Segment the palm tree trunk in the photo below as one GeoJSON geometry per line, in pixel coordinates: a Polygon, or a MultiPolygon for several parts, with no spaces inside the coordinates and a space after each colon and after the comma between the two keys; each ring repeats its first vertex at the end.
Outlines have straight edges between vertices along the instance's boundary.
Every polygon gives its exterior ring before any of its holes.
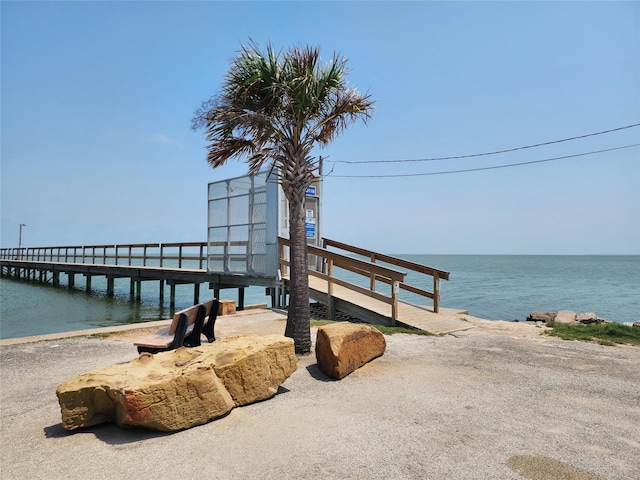
{"type": "Polygon", "coordinates": [[[304,189],[297,188],[295,193],[289,197],[290,233],[290,292],[288,314],[285,335],[294,339],[295,350],[296,354],[306,354],[311,352],[310,314],[309,301],[308,266],[305,221],[304,189]]]}

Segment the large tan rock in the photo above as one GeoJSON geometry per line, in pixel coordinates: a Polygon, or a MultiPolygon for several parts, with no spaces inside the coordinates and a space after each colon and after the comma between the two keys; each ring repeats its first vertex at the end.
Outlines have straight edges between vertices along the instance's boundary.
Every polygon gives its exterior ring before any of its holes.
{"type": "Polygon", "coordinates": [[[382,355],[386,348],[386,342],[381,332],[370,326],[345,322],[341,322],[323,326],[318,328],[315,351],[318,365],[321,371],[330,377],[337,379],[341,379],[370,361],[382,355]]]}
{"type": "Polygon", "coordinates": [[[554,321],[558,323],[565,323],[569,324],[577,322],[576,321],[577,315],[575,312],[567,310],[561,310],[557,312],[557,313],[554,321]]]}
{"type": "Polygon", "coordinates": [[[112,366],[72,378],[59,385],[57,393],[61,409],[63,427],[69,430],[112,421],[123,427],[134,426],[164,431],[174,431],[205,423],[228,413],[232,408],[272,397],[277,393],[278,387],[298,368],[292,339],[280,335],[250,336],[234,337],[192,348],[185,348],[154,354],[144,353],[131,362],[112,366]]]}

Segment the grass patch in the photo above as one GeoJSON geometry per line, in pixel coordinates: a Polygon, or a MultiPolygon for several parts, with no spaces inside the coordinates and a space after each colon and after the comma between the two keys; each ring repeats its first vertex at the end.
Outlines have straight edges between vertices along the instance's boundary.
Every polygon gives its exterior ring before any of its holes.
{"type": "Polygon", "coordinates": [[[310,322],[312,327],[317,327],[326,325],[334,323],[336,323],[335,321],[327,320],[317,320],[311,319],[311,321],[310,322]]]}
{"type": "Polygon", "coordinates": [[[95,333],[90,335],[91,337],[98,338],[107,338],[113,334],[113,332],[103,332],[99,333],[95,333]]]}
{"type": "MultiPolygon", "coordinates": [[[[434,336],[434,334],[423,330],[413,328],[399,327],[391,327],[373,324],[365,324],[378,329],[382,333],[386,335],[401,334],[421,335],[428,336],[434,336]]],[[[311,320],[311,326],[316,327],[334,323],[338,323],[330,320],[311,320]]]]}
{"type": "Polygon", "coordinates": [[[545,334],[558,337],[567,340],[576,340],[581,341],[596,342],[603,345],[611,346],[617,344],[640,345],[640,328],[628,326],[617,323],[594,324],[586,325],[567,324],[550,322],[546,325],[551,328],[546,330],[545,334]]]}

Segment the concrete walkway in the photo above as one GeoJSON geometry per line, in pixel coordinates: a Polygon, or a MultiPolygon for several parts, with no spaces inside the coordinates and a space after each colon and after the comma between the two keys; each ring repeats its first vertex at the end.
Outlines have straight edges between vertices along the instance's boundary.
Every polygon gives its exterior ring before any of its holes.
{"type": "MultiPolygon", "coordinates": [[[[227,417],[173,434],[103,425],[72,433],[63,430],[55,390],[59,383],[81,373],[133,359],[137,354],[130,339],[138,332],[123,332],[105,337],[49,338],[45,341],[4,343],[0,348],[0,476],[4,479],[132,479],[448,479],[640,479],[640,347],[607,347],[538,336],[535,327],[520,324],[514,334],[502,334],[480,327],[440,337],[405,335],[386,336],[387,353],[339,381],[331,381],[317,369],[314,354],[299,357],[299,368],[273,399],[233,410],[227,417]]],[[[264,311],[220,318],[216,334],[222,337],[247,333],[283,333],[284,314],[264,311]]]]}

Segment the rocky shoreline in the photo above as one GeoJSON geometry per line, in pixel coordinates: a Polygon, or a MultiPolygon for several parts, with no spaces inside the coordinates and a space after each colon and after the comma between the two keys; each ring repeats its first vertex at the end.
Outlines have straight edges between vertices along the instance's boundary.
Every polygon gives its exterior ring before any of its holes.
{"type": "MultiPolygon", "coordinates": [[[[530,313],[526,320],[528,322],[535,322],[548,323],[552,322],[568,324],[580,324],[587,325],[594,324],[615,323],[614,321],[600,317],[594,312],[577,313],[569,310],[560,310],[555,312],[541,311],[534,311],[530,313]]],[[[636,327],[640,327],[640,320],[635,322],[625,322],[624,325],[636,327]]]]}
{"type": "MultiPolygon", "coordinates": [[[[558,311],[534,311],[529,314],[524,322],[539,324],[545,324],[553,322],[571,324],[581,324],[586,325],[593,324],[616,323],[612,320],[600,317],[594,312],[577,313],[569,310],[560,310],[558,311]]],[[[310,306],[311,318],[318,320],[329,320],[329,315],[326,306],[320,303],[312,303],[310,306]]],[[[342,312],[336,312],[336,321],[347,321],[361,324],[362,320],[342,312]]],[[[640,327],[640,320],[633,322],[626,322],[622,324],[629,326],[640,327]]],[[[517,323],[522,322],[516,319],[512,322],[517,323]]]]}

